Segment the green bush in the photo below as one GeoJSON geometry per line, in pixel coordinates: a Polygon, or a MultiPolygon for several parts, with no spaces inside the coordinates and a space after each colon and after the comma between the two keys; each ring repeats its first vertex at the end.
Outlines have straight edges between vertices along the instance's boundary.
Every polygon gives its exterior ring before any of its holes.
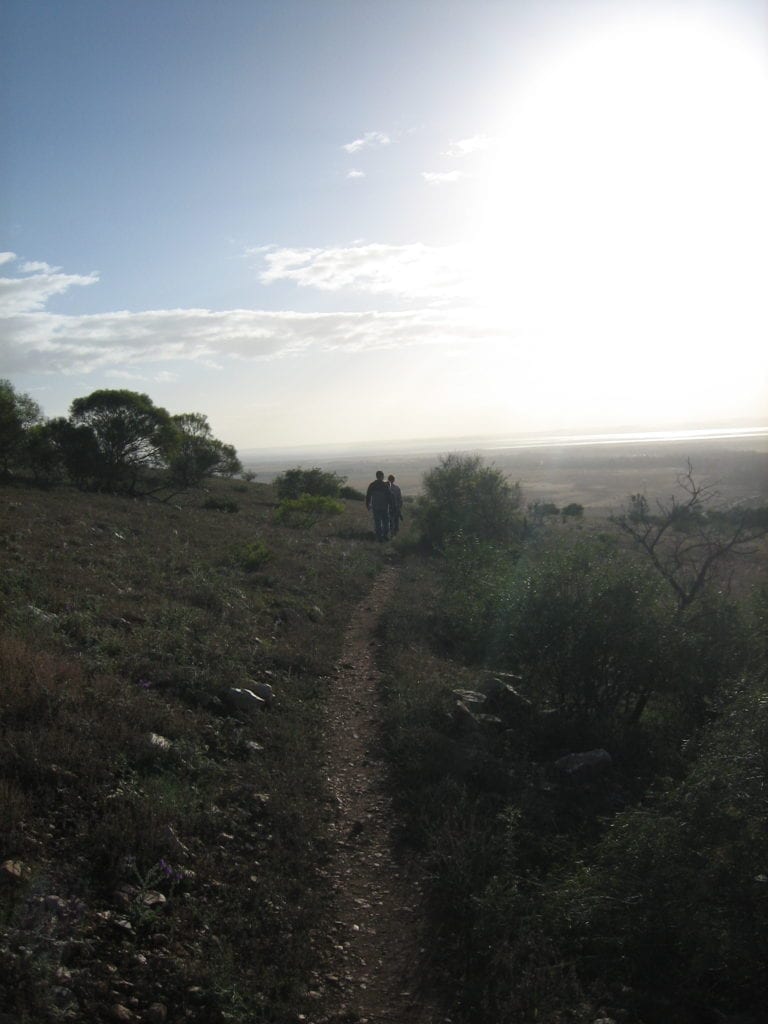
{"type": "Polygon", "coordinates": [[[221,511],[229,513],[235,513],[239,511],[239,507],[237,503],[231,500],[221,499],[210,497],[203,503],[202,508],[206,510],[217,511],[221,511]]]}
{"type": "Polygon", "coordinates": [[[498,627],[504,632],[495,638],[501,660],[524,676],[530,689],[574,717],[620,717],[625,720],[638,720],[652,694],[663,688],[667,678],[665,641],[670,610],[663,601],[659,583],[646,567],[627,558],[619,552],[607,553],[602,546],[584,542],[563,544],[521,562],[504,600],[504,612],[498,627]]]}
{"type": "MultiPolygon", "coordinates": [[[[696,1022],[714,1007],[718,1016],[738,1012],[762,1015],[768,1000],[768,977],[764,955],[768,942],[768,704],[761,694],[745,692],[733,699],[726,712],[705,732],[687,778],[649,806],[639,807],[618,816],[597,848],[592,862],[574,871],[550,894],[554,925],[590,975],[598,969],[621,983],[667,1001],[666,1020],[696,1022]]],[[[643,1019],[661,1019],[660,1010],[645,1005],[643,1019]]]]}
{"type": "Polygon", "coordinates": [[[307,469],[297,467],[284,472],[275,478],[274,484],[279,501],[287,499],[299,499],[304,495],[334,498],[339,497],[341,488],[346,482],[346,478],[330,471],[324,471],[318,467],[307,469]]]}
{"type": "Polygon", "coordinates": [[[497,543],[508,543],[518,540],[522,534],[522,518],[520,514],[521,494],[518,484],[510,484],[502,472],[494,467],[485,465],[479,456],[451,454],[440,460],[439,465],[428,472],[423,479],[424,493],[416,505],[417,520],[423,541],[431,548],[442,550],[459,535],[497,543]]]}
{"type": "Polygon", "coordinates": [[[656,707],[665,715],[664,729],[684,734],[702,723],[746,667],[758,654],[758,644],[735,605],[722,595],[707,594],[681,619],[672,596],[651,565],[616,547],[609,539],[567,536],[530,541],[519,561],[511,549],[458,537],[446,552],[442,586],[434,621],[442,650],[468,661],[520,674],[526,681],[526,691],[538,701],[551,704],[573,721],[634,724],[656,707]]]}
{"type": "Polygon", "coordinates": [[[258,570],[270,559],[270,552],[264,542],[259,540],[242,545],[235,554],[235,560],[237,564],[247,572],[253,572],[258,570]]]}
{"type": "Polygon", "coordinates": [[[281,523],[287,526],[309,528],[321,520],[341,514],[344,510],[343,503],[330,497],[305,494],[297,499],[286,499],[281,502],[274,514],[275,522],[281,523]]]}
{"type": "Polygon", "coordinates": [[[438,636],[443,650],[473,663],[492,665],[499,660],[499,638],[505,636],[509,627],[506,607],[518,555],[516,549],[471,537],[458,535],[445,551],[440,600],[436,619],[438,636]]]}
{"type": "Polygon", "coordinates": [[[362,491],[350,486],[344,486],[340,488],[339,495],[341,497],[348,500],[363,501],[365,500],[365,495],[362,491]]]}
{"type": "Polygon", "coordinates": [[[768,947],[768,701],[743,689],[743,678],[766,679],[768,589],[745,610],[711,587],[682,611],[667,581],[650,560],[627,548],[618,532],[600,534],[561,525],[529,532],[517,545],[456,531],[444,545],[442,559],[424,558],[419,571],[401,577],[399,600],[385,613],[387,733],[395,796],[432,875],[433,906],[461,985],[463,1021],[509,1023],[526,1020],[589,1022],[602,1017],[682,1024],[741,1015],[752,1024],[763,1019],[768,987],[763,951],[768,947]],[[457,705],[457,689],[490,693],[488,668],[520,674],[525,710],[497,721],[457,705]],[[570,777],[556,765],[563,753],[606,748],[613,759],[602,775],[570,777]]]}
{"type": "Polygon", "coordinates": [[[579,518],[583,518],[584,512],[584,506],[581,504],[576,502],[572,502],[562,508],[561,512],[563,517],[579,518]]]}
{"type": "Polygon", "coordinates": [[[550,518],[559,515],[561,511],[559,507],[553,502],[546,502],[537,500],[528,504],[527,510],[530,517],[535,523],[542,523],[546,518],[550,518]]]}

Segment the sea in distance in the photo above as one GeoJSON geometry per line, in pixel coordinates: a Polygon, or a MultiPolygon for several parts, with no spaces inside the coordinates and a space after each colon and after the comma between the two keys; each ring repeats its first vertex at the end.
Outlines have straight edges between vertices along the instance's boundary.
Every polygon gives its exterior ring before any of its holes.
{"type": "Polygon", "coordinates": [[[342,475],[352,487],[364,490],[378,468],[395,474],[406,495],[419,494],[424,474],[448,453],[477,454],[522,486],[526,500],[552,501],[561,505],[577,500],[598,515],[615,510],[630,493],[644,492],[649,498],[664,497],[674,492],[677,476],[686,471],[689,460],[698,479],[718,489],[724,501],[758,504],[768,502],[768,425],[743,425],[726,427],[692,427],[647,431],[629,429],[610,433],[551,433],[355,442],[240,450],[243,467],[257,473],[257,481],[270,482],[287,468],[316,466],[342,475]]]}

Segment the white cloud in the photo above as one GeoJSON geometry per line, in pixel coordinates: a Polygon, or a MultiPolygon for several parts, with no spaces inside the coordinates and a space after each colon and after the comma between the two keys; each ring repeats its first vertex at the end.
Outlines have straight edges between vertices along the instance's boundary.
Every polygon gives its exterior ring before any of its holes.
{"type": "Polygon", "coordinates": [[[361,179],[366,177],[365,172],[358,169],[352,169],[347,173],[346,177],[349,179],[361,179]]]}
{"type": "Polygon", "coordinates": [[[472,311],[455,308],[463,280],[458,250],[417,244],[398,246],[357,244],[345,249],[276,249],[259,247],[248,252],[267,262],[262,281],[291,280],[327,291],[354,288],[380,294],[427,298],[451,296],[453,308],[426,307],[396,312],[381,311],[316,313],[291,311],[176,309],[72,315],[40,311],[47,299],[74,286],[96,283],[98,275],[71,275],[52,271],[27,277],[0,279],[0,362],[5,372],[95,373],[128,379],[172,380],[176,366],[148,368],[148,364],[191,362],[220,369],[226,360],[267,360],[308,351],[354,351],[470,341],[497,328],[480,325],[472,311]]]}
{"type": "MultiPolygon", "coordinates": [[[[8,317],[40,310],[52,296],[63,293],[73,286],[84,286],[98,282],[98,276],[95,272],[88,275],[72,275],[60,273],[56,268],[48,268],[46,271],[22,278],[14,278],[6,277],[0,278],[0,316],[8,317]]],[[[48,264],[25,264],[22,269],[29,266],[40,267],[48,264]]]]}
{"type": "Polygon", "coordinates": [[[438,186],[440,185],[454,183],[466,177],[464,173],[457,170],[446,172],[422,172],[422,176],[428,184],[438,186]]]}
{"type": "Polygon", "coordinates": [[[266,266],[259,277],[264,284],[285,280],[324,291],[356,290],[373,294],[426,299],[455,299],[467,294],[467,273],[462,250],[454,246],[427,246],[420,242],[405,245],[365,244],[326,249],[316,248],[284,248],[268,251],[263,256],[266,266]]]}
{"type": "Polygon", "coordinates": [[[56,273],[62,269],[59,267],[54,267],[43,261],[25,261],[20,268],[23,273],[36,273],[40,272],[45,273],[56,273]]]}
{"type": "Polygon", "coordinates": [[[308,313],[247,310],[214,311],[191,309],[109,313],[80,316],[34,313],[8,318],[0,345],[0,360],[6,373],[48,372],[66,374],[97,372],[130,376],[147,375],[146,364],[186,361],[219,368],[225,360],[265,360],[313,350],[357,352],[444,343],[469,343],[479,336],[498,333],[493,327],[481,327],[468,311],[425,309],[398,312],[308,313]]]}
{"type": "Polygon", "coordinates": [[[377,131],[368,132],[351,142],[345,144],[341,147],[348,153],[351,154],[355,153],[364,148],[370,148],[390,145],[391,141],[390,137],[385,133],[377,131]]]}
{"type": "Polygon", "coordinates": [[[17,257],[15,253],[8,251],[0,252],[0,265],[10,262],[16,261],[17,257]]]}
{"type": "Polygon", "coordinates": [[[482,134],[479,134],[474,136],[451,142],[448,148],[443,155],[451,157],[466,157],[478,152],[484,151],[492,147],[497,141],[494,137],[482,134]]]}

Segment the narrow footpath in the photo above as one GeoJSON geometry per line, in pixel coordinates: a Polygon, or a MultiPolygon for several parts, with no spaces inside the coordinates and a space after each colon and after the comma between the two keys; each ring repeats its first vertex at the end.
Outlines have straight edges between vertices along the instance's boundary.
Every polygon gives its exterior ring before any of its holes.
{"type": "Polygon", "coordinates": [[[331,855],[326,870],[335,901],[328,916],[330,931],[326,960],[315,991],[309,994],[316,1004],[316,1012],[305,1016],[307,1023],[344,1022],[352,1024],[440,1024],[450,1020],[424,986],[423,965],[432,952],[423,911],[422,886],[417,869],[396,857],[393,834],[395,821],[386,789],[386,770],[379,751],[381,725],[375,631],[380,616],[396,585],[397,569],[391,565],[382,571],[368,597],[356,608],[347,631],[324,726],[325,770],[335,805],[331,855]]]}

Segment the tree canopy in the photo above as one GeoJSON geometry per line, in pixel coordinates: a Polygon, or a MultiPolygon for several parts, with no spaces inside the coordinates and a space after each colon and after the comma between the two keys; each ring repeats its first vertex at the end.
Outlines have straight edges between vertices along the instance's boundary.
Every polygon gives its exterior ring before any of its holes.
{"type": "Polygon", "coordinates": [[[27,432],[35,425],[41,422],[43,418],[41,407],[28,394],[18,392],[8,379],[0,379],[0,471],[7,474],[24,459],[24,451],[27,432]]]}
{"type": "Polygon", "coordinates": [[[49,482],[66,475],[77,487],[130,493],[169,493],[198,485],[212,475],[231,476],[243,470],[234,447],[215,438],[206,416],[195,411],[171,416],[166,409],[156,405],[148,395],[125,389],[100,389],[72,401],[69,416],[46,420],[39,406],[27,395],[18,393],[9,381],[0,379],[0,471],[31,473],[36,480],[49,482]]]}

